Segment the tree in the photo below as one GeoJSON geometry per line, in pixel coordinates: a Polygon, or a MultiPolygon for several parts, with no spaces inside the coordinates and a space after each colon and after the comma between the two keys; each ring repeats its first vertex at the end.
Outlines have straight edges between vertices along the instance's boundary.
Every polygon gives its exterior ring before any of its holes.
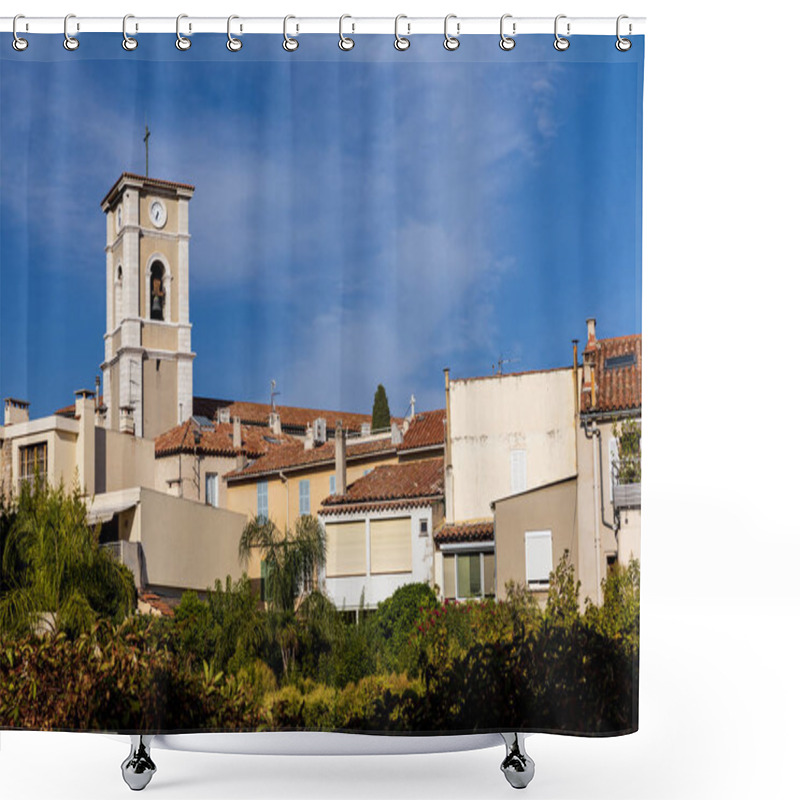
{"type": "Polygon", "coordinates": [[[371,427],[373,431],[388,429],[391,425],[391,418],[388,400],[384,386],[380,383],[375,391],[372,414],[372,422],[371,427]]]}
{"type": "Polygon", "coordinates": [[[0,585],[0,630],[13,634],[33,632],[65,632],[73,636],[88,631],[99,619],[104,618],[119,622],[133,610],[136,592],[132,573],[99,545],[98,530],[89,527],[86,507],[77,488],[68,494],[62,486],[51,488],[46,481],[36,479],[22,484],[13,519],[4,536],[1,569],[3,575],[0,585]]]}
{"type": "Polygon", "coordinates": [[[325,562],[325,530],[314,515],[305,515],[296,520],[293,532],[281,533],[272,520],[257,517],[250,520],[243,531],[239,542],[239,556],[242,563],[249,563],[253,550],[258,552],[264,565],[265,578],[264,597],[268,613],[268,627],[272,638],[280,649],[284,674],[294,665],[301,637],[301,627],[298,617],[298,612],[307,619],[312,610],[313,603],[306,609],[302,608],[313,594],[311,589],[312,577],[325,562]]]}

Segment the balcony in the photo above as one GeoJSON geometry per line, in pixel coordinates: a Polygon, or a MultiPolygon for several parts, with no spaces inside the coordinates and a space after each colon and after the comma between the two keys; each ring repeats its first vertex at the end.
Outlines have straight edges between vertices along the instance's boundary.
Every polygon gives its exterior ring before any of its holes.
{"type": "Polygon", "coordinates": [[[616,460],[612,465],[612,501],[616,509],[629,508],[641,508],[641,456],[628,456],[616,460]]]}

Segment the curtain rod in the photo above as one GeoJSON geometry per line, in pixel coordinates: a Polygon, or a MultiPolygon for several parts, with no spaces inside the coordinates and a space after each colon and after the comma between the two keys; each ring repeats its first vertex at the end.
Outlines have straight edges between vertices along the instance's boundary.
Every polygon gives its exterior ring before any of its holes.
{"type": "MultiPolygon", "coordinates": [[[[560,35],[615,35],[617,28],[617,17],[571,17],[560,14],[559,27],[560,35]]],[[[395,34],[395,17],[347,17],[342,24],[345,34],[395,34]]],[[[86,17],[70,14],[69,31],[71,35],[85,33],[122,32],[122,17],[86,17]]],[[[282,34],[284,30],[284,17],[243,17],[235,17],[231,30],[237,34],[282,34]]],[[[500,17],[459,17],[455,15],[449,21],[448,29],[454,34],[463,35],[499,33],[500,17]]],[[[553,34],[555,17],[522,17],[506,16],[505,29],[508,35],[537,34],[553,34]]],[[[292,35],[316,33],[340,33],[340,17],[312,17],[298,16],[291,19],[288,30],[292,35]]],[[[126,28],[128,35],[176,32],[176,17],[139,17],[129,16],[126,28]]],[[[17,20],[17,34],[64,34],[65,17],[21,17],[17,20]]],[[[208,17],[181,15],[181,33],[226,33],[228,29],[228,17],[208,17]]],[[[429,34],[443,34],[445,22],[441,17],[403,17],[398,22],[400,35],[429,34]]],[[[622,31],[625,36],[644,34],[645,17],[625,17],[622,31]]],[[[10,33],[13,28],[13,17],[0,17],[0,31],[10,33]]]]}

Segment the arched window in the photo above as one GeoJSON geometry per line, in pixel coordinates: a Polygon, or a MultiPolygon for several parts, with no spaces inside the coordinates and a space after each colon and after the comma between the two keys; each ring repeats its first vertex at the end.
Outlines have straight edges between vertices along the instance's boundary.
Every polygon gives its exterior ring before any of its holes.
{"type": "Polygon", "coordinates": [[[119,264],[117,271],[115,283],[115,323],[117,327],[121,324],[122,316],[122,303],[123,273],[122,266],[119,264]]]}
{"type": "Polygon", "coordinates": [[[159,261],[155,261],[152,265],[150,272],[150,319],[164,321],[164,309],[166,294],[164,284],[164,265],[159,261]]]}

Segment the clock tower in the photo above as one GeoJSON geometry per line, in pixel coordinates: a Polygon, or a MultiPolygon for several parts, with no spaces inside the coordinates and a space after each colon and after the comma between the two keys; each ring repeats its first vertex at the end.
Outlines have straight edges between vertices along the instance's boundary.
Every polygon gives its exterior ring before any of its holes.
{"type": "Polygon", "coordinates": [[[102,365],[106,427],[151,439],[191,417],[193,397],[191,330],[189,319],[189,240],[188,207],[195,188],[186,184],[123,173],[101,203],[106,219],[106,283],[107,317],[104,360],[102,365]]]}

